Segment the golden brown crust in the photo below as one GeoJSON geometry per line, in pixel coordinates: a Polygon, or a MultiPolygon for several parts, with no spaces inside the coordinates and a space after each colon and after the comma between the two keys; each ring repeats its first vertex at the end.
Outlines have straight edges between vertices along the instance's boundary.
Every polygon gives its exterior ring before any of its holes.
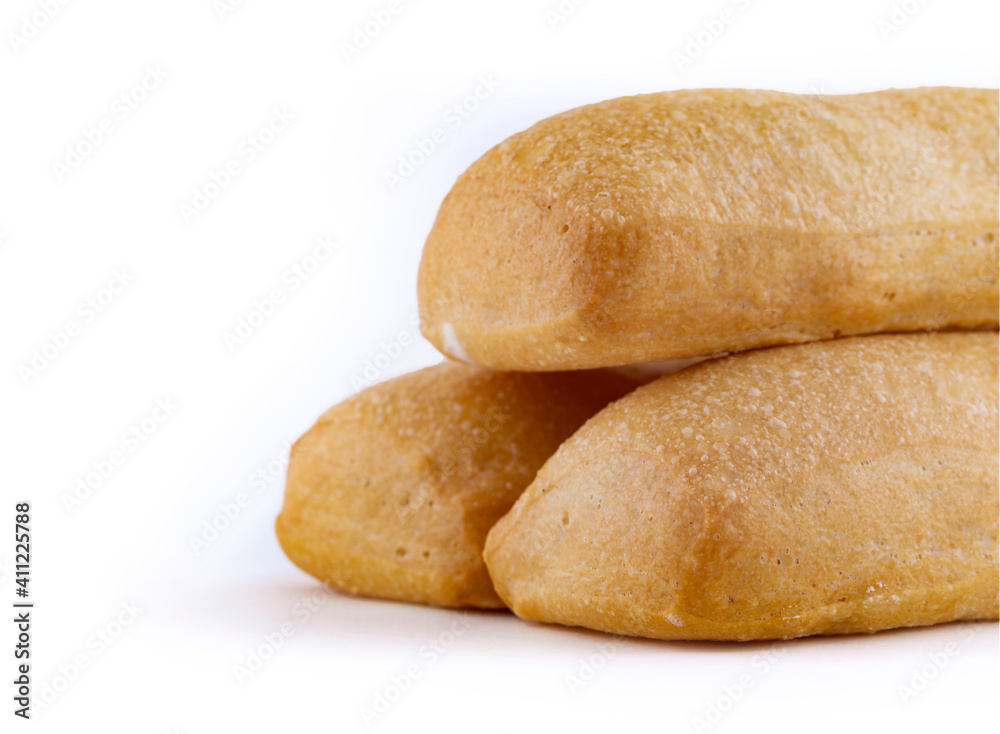
{"type": "Polygon", "coordinates": [[[660,639],[744,640],[861,632],[998,616],[998,340],[995,332],[868,336],[756,351],[696,366],[644,386],[598,413],[554,454],[512,509],[490,532],[484,554],[498,594],[521,617],[660,639]]]}
{"type": "Polygon", "coordinates": [[[491,149],[462,175],[444,201],[425,246],[418,282],[423,332],[443,353],[499,369],[536,370],[577,369],[699,356],[852,334],[998,324],[998,97],[997,90],[926,88],[840,96],[814,96],[743,90],[690,90],[621,98],[575,109],[542,121],[491,149]]]}
{"type": "Polygon", "coordinates": [[[487,531],[511,506],[549,455],[593,413],[635,387],[635,383],[617,375],[601,372],[534,374],[497,373],[487,369],[446,362],[374,386],[328,410],[293,446],[282,512],[276,521],[277,536],[288,557],[305,571],[338,589],[361,595],[450,606],[503,607],[491,584],[481,556],[487,531]]]}

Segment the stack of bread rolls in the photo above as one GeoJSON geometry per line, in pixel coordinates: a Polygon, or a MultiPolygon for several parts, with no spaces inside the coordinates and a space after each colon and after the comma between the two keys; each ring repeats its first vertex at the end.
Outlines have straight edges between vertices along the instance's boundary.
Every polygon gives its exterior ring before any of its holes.
{"type": "Polygon", "coordinates": [[[508,608],[522,618],[658,639],[752,640],[857,632],[998,617],[998,94],[995,90],[926,87],[836,97],[739,90],[680,91],[615,99],[555,115],[493,147],[461,176],[445,199],[426,243],[417,280],[422,332],[450,360],[367,389],[329,410],[294,446],[277,536],[292,561],[333,588],[365,596],[457,607],[508,608]]]}

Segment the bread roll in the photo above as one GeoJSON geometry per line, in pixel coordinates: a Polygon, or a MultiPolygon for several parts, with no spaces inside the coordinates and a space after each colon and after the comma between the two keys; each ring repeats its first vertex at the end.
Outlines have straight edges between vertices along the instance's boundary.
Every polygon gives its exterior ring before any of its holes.
{"type": "Polygon", "coordinates": [[[925,88],[836,96],[721,89],[670,92],[615,99],[557,114],[495,146],[464,172],[442,204],[422,255],[418,286],[423,332],[446,355],[499,369],[530,370],[579,369],[694,357],[855,334],[998,324],[998,94],[995,89],[925,88]]]}
{"type": "Polygon", "coordinates": [[[288,557],[299,567],[334,588],[361,595],[455,607],[502,607],[481,558],[487,531],[510,507],[558,445],[599,409],[636,386],[622,376],[598,371],[568,374],[509,374],[453,363],[444,363],[373,386],[327,411],[292,448],[283,508],[275,526],[279,540],[288,557]]]}
{"type": "Polygon", "coordinates": [[[498,595],[521,617],[636,636],[669,639],[747,640],[861,632],[998,617],[998,341],[996,333],[937,333],[860,337],[756,351],[696,366],[646,385],[598,413],[554,454],[512,509],[490,532],[484,554],[498,595]]]}

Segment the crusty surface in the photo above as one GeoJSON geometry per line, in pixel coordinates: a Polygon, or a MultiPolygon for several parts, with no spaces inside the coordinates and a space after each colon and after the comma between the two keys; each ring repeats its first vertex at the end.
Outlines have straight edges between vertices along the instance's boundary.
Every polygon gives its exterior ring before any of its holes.
{"type": "Polygon", "coordinates": [[[446,362],[371,387],[330,409],[292,448],[284,504],[276,523],[278,539],[290,559],[305,571],[337,589],[360,595],[457,607],[502,607],[482,561],[482,548],[488,530],[510,507],[558,445],[604,405],[635,387],[635,382],[604,372],[529,374],[500,373],[472,366],[446,362]]]}
{"type": "Polygon", "coordinates": [[[554,454],[512,509],[490,532],[484,554],[499,596],[521,617],[636,636],[666,639],[745,640],[862,632],[998,616],[998,503],[997,334],[980,332],[867,336],[755,351],[696,366],[644,386],[598,413],[554,454]]]}
{"type": "Polygon", "coordinates": [[[424,248],[418,283],[423,333],[447,355],[499,369],[528,370],[575,369],[694,357],[853,334],[998,324],[998,92],[984,89],[924,88],[837,96],[741,90],[688,90],[614,99],[550,117],[494,147],[464,172],[444,201],[424,248]]]}

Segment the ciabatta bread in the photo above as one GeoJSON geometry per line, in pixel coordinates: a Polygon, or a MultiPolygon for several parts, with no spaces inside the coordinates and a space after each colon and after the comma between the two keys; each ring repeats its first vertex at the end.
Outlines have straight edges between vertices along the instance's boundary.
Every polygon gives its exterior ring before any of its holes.
{"type": "Polygon", "coordinates": [[[995,89],[923,88],[838,96],[719,89],[669,92],[608,100],[553,116],[495,146],[461,175],[442,205],[424,248],[418,284],[423,333],[441,350],[452,357],[508,371],[576,369],[688,358],[865,333],[998,325],[998,95],[995,89]]]}
{"type": "Polygon", "coordinates": [[[566,438],[604,405],[635,387],[635,382],[606,372],[535,374],[502,373],[455,363],[443,363],[371,387],[328,410],[292,448],[283,508],[275,524],[279,541],[290,559],[305,571],[334,588],[359,595],[456,607],[501,607],[482,559],[483,542],[490,527],[508,510],[544,462],[566,438]]]}
{"type": "Polygon", "coordinates": [[[940,333],[870,336],[759,350],[695,366],[642,387],[598,413],[554,454],[512,509],[489,533],[484,556],[499,596],[522,618],[661,639],[747,640],[861,632],[998,617],[998,341],[996,333],[940,333]]]}

